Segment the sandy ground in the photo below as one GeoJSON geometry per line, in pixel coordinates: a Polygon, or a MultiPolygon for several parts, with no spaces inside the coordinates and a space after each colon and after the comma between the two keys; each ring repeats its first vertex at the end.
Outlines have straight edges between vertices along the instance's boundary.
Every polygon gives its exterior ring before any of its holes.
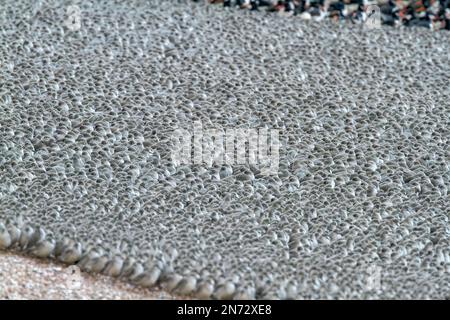
{"type": "Polygon", "coordinates": [[[156,289],[152,290],[137,287],[113,278],[100,275],[92,275],[82,272],[75,266],[68,266],[48,260],[42,260],[31,258],[13,253],[0,251],[0,299],[90,299],[143,299],[147,300],[162,299],[178,299],[178,297],[165,293],[156,289]]]}

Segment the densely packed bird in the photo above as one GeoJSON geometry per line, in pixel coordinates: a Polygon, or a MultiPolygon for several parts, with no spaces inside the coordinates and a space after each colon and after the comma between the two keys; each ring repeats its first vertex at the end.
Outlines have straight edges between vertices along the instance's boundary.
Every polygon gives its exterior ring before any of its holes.
{"type": "Polygon", "coordinates": [[[450,161],[450,85],[449,41],[447,33],[385,27],[369,31],[358,25],[336,25],[329,21],[318,23],[239,11],[232,11],[188,1],[100,1],[79,3],[81,27],[75,31],[66,26],[67,6],[59,1],[4,0],[0,4],[0,65],[0,117],[0,249],[21,250],[41,258],[50,257],[68,264],[78,264],[83,270],[116,276],[143,286],[159,285],[167,290],[207,298],[448,298],[450,291],[449,215],[450,161]],[[264,176],[258,166],[248,164],[174,165],[171,157],[173,129],[191,130],[194,121],[202,121],[204,128],[268,128],[278,130],[280,145],[278,173],[264,176]]]}

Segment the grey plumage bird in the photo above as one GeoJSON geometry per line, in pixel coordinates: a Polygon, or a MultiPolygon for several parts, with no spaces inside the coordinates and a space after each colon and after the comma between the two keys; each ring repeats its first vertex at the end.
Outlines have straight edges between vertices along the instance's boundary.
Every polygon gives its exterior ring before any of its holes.
{"type": "Polygon", "coordinates": [[[56,241],[54,252],[54,254],[56,257],[60,256],[65,248],[70,245],[71,242],[66,238],[62,239],[64,240],[60,240],[56,241]]]}
{"type": "Polygon", "coordinates": [[[95,273],[99,273],[103,271],[106,267],[106,266],[109,261],[109,259],[108,255],[104,254],[102,250],[98,251],[97,250],[93,250],[88,254],[83,257],[82,258],[79,262],[78,265],[83,271],[95,273]]]}
{"type": "Polygon", "coordinates": [[[19,244],[22,249],[26,249],[26,248],[34,233],[34,229],[30,226],[26,226],[22,229],[21,234],[19,240],[19,244]]]}
{"type": "Polygon", "coordinates": [[[133,274],[134,270],[134,265],[136,262],[134,258],[127,257],[129,258],[126,258],[123,264],[122,270],[120,276],[120,277],[127,278],[133,274]]]}
{"type": "Polygon", "coordinates": [[[30,249],[30,253],[34,256],[38,257],[39,258],[45,258],[49,256],[53,253],[55,247],[55,243],[56,243],[54,239],[45,239],[40,241],[30,249]]]}
{"type": "Polygon", "coordinates": [[[107,255],[103,255],[99,257],[93,259],[90,272],[97,273],[101,273],[105,268],[109,260],[109,258],[107,255]]]}
{"type": "Polygon", "coordinates": [[[20,239],[21,231],[19,227],[18,228],[15,224],[11,224],[7,226],[7,229],[9,233],[11,240],[11,245],[15,245],[19,240],[20,239]]]}
{"type": "Polygon", "coordinates": [[[292,281],[294,282],[289,283],[286,288],[286,298],[289,299],[294,299],[297,297],[298,291],[298,284],[296,281],[292,281]]]}
{"type": "Polygon", "coordinates": [[[199,283],[197,289],[195,293],[195,297],[201,299],[210,299],[211,297],[214,292],[214,281],[212,280],[206,280],[199,283]]]}
{"type": "Polygon", "coordinates": [[[105,274],[110,276],[117,277],[121,274],[124,263],[123,259],[121,257],[117,256],[115,256],[107,263],[106,267],[103,272],[105,274]]]}
{"type": "Polygon", "coordinates": [[[28,242],[27,247],[30,248],[36,244],[44,240],[46,236],[46,234],[44,230],[42,228],[38,227],[34,230],[34,231],[30,238],[28,242]]]}
{"type": "Polygon", "coordinates": [[[94,258],[96,258],[102,255],[103,253],[102,251],[94,249],[90,250],[86,250],[85,252],[86,252],[77,263],[77,265],[81,270],[88,271],[87,269],[91,270],[90,269],[88,266],[94,258]]]}
{"type": "Polygon", "coordinates": [[[230,282],[227,282],[223,284],[218,286],[214,293],[214,295],[217,299],[221,300],[226,299],[231,299],[236,289],[234,284],[230,282]]]}
{"type": "Polygon", "coordinates": [[[144,271],[142,264],[138,263],[134,263],[134,264],[131,271],[130,275],[128,277],[131,281],[135,281],[144,271]]]}
{"type": "Polygon", "coordinates": [[[236,300],[253,300],[255,299],[255,295],[256,293],[254,288],[252,287],[241,287],[237,289],[233,296],[233,299],[236,300]]]}
{"type": "Polygon", "coordinates": [[[197,286],[197,280],[195,277],[191,276],[187,276],[179,282],[177,286],[175,287],[173,291],[181,295],[185,295],[190,294],[196,290],[197,286]]]}
{"type": "Polygon", "coordinates": [[[151,269],[153,270],[148,271],[144,271],[142,274],[135,278],[134,282],[138,285],[145,287],[152,287],[156,284],[160,277],[161,273],[161,269],[157,267],[155,267],[151,269]]]}
{"type": "Polygon", "coordinates": [[[58,260],[64,263],[69,264],[73,264],[77,262],[81,259],[82,255],[82,246],[81,244],[77,242],[71,246],[71,245],[65,247],[62,251],[61,255],[58,256],[58,260]]]}
{"type": "Polygon", "coordinates": [[[178,284],[183,280],[183,277],[180,275],[175,273],[173,274],[164,276],[162,280],[161,279],[162,285],[162,287],[166,290],[170,292],[175,289],[178,284]]]}
{"type": "Polygon", "coordinates": [[[9,248],[12,242],[11,239],[10,235],[3,223],[0,223],[0,249],[4,250],[5,249],[9,248]]]}

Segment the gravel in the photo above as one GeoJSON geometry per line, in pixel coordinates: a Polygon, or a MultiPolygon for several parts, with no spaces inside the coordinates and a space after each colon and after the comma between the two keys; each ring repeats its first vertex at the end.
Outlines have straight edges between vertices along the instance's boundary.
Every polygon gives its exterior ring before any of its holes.
{"type": "Polygon", "coordinates": [[[156,288],[152,289],[140,288],[128,283],[109,277],[98,274],[94,276],[80,271],[79,267],[73,266],[69,266],[47,260],[41,260],[25,256],[10,252],[0,252],[0,300],[9,299],[13,300],[22,299],[67,300],[79,300],[83,299],[96,300],[104,299],[137,300],[155,300],[180,299],[180,297],[168,294],[161,291],[156,288]]]}

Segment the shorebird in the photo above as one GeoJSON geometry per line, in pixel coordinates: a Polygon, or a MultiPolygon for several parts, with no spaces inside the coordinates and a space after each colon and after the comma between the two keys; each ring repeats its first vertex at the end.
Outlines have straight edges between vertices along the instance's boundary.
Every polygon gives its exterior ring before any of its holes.
{"type": "Polygon", "coordinates": [[[72,246],[68,246],[64,247],[60,256],[58,256],[58,260],[67,264],[73,264],[80,260],[82,255],[82,246],[81,244],[77,242],[72,246]]]}
{"type": "Polygon", "coordinates": [[[104,271],[102,272],[105,274],[110,276],[117,277],[121,274],[123,266],[124,266],[124,262],[122,258],[118,256],[115,256],[108,262],[104,271]]]}
{"type": "Polygon", "coordinates": [[[191,293],[195,291],[197,286],[197,279],[192,276],[188,276],[181,280],[178,284],[174,289],[174,293],[175,292],[182,295],[186,295],[191,293]]]}
{"type": "Polygon", "coordinates": [[[217,299],[221,300],[226,299],[231,299],[234,293],[235,293],[235,289],[236,289],[234,284],[230,282],[227,282],[223,284],[218,286],[214,293],[214,295],[217,299]]]}
{"type": "Polygon", "coordinates": [[[12,243],[10,235],[3,223],[0,223],[0,249],[7,249],[12,243]]]}
{"type": "Polygon", "coordinates": [[[30,250],[29,252],[33,255],[40,258],[45,258],[51,255],[53,252],[55,248],[55,243],[56,243],[54,239],[44,239],[35,244],[30,250]]]}
{"type": "Polygon", "coordinates": [[[20,228],[16,225],[15,224],[11,224],[7,226],[7,229],[11,238],[11,245],[12,245],[16,244],[19,240],[20,238],[21,232],[20,228]]]}
{"type": "Polygon", "coordinates": [[[24,249],[26,248],[34,233],[34,229],[33,228],[29,226],[25,226],[21,232],[21,234],[19,240],[19,244],[22,249],[24,249]]]}
{"type": "Polygon", "coordinates": [[[210,299],[214,291],[214,281],[212,280],[206,280],[201,282],[200,282],[195,293],[195,296],[200,299],[210,299]]]}
{"type": "Polygon", "coordinates": [[[155,267],[151,269],[153,270],[148,271],[144,271],[141,275],[137,276],[135,280],[134,280],[136,284],[145,287],[151,287],[155,285],[159,279],[161,274],[161,270],[159,267],[155,267]]]}

